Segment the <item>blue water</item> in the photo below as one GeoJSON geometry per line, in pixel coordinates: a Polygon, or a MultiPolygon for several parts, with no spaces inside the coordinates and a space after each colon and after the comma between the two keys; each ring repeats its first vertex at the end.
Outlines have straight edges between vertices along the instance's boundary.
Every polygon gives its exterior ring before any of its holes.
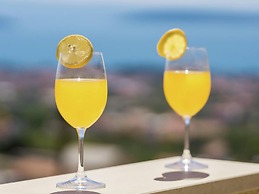
{"type": "Polygon", "coordinates": [[[164,32],[169,29],[175,27],[182,28],[186,33],[189,46],[207,47],[211,68],[214,73],[229,74],[251,73],[259,75],[259,62],[258,58],[259,52],[258,46],[259,40],[259,13],[253,12],[223,10],[191,9],[176,9],[173,7],[160,8],[148,7],[126,6],[103,5],[98,3],[87,5],[73,4],[49,4],[28,2],[26,3],[17,1],[16,3],[5,1],[0,5],[0,62],[1,68],[26,69],[49,68],[56,68],[57,62],[55,57],[56,47],[60,39],[69,34],[77,33],[82,34],[89,38],[93,44],[96,51],[102,51],[106,62],[106,67],[108,71],[123,70],[130,68],[148,68],[156,70],[163,70],[164,66],[164,59],[158,56],[156,50],[156,43],[164,32]]]}

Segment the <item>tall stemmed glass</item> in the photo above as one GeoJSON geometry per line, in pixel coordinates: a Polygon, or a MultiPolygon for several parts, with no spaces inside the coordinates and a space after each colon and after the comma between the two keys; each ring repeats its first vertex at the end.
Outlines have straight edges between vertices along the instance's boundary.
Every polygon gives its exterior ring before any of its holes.
{"type": "Polygon", "coordinates": [[[193,160],[190,151],[190,145],[189,141],[190,127],[191,118],[200,111],[207,101],[210,93],[211,85],[211,80],[210,71],[207,53],[205,48],[187,48],[184,54],[180,59],[176,60],[171,60],[167,59],[164,74],[164,78],[163,82],[164,92],[166,99],[172,109],[179,115],[183,118],[185,124],[184,147],[183,153],[180,160],[174,163],[166,165],[166,167],[176,169],[180,169],[186,171],[190,171],[196,169],[200,169],[209,167],[205,164],[201,164],[193,160]]]}
{"type": "Polygon", "coordinates": [[[57,183],[57,187],[78,190],[84,190],[96,188],[105,187],[105,183],[100,183],[92,180],[87,177],[84,170],[84,137],[86,129],[95,123],[103,112],[107,101],[107,83],[104,60],[103,59],[102,53],[94,52],[92,58],[85,66],[78,68],[67,68],[61,63],[62,59],[62,54],[60,55],[56,74],[55,89],[55,98],[57,107],[64,120],[74,128],[75,128],[78,135],[78,169],[74,178],[65,182],[57,183]]]}

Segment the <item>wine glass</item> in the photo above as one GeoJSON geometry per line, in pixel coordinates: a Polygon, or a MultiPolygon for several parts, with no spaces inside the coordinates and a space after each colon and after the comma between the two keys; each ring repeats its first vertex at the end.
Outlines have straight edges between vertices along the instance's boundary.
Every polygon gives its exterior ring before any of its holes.
{"type": "Polygon", "coordinates": [[[209,167],[205,164],[202,164],[198,162],[193,160],[190,151],[189,135],[190,131],[190,125],[191,119],[194,115],[198,113],[206,103],[209,97],[211,86],[211,80],[209,64],[208,59],[207,52],[205,48],[187,48],[184,54],[180,59],[176,60],[172,60],[166,59],[166,64],[164,72],[163,86],[165,97],[167,101],[170,106],[177,114],[183,118],[185,124],[184,147],[183,153],[180,160],[174,163],[166,165],[166,167],[174,169],[180,169],[186,171],[190,171],[196,169],[201,169],[209,167]]]}
{"type": "Polygon", "coordinates": [[[78,68],[70,68],[66,67],[61,63],[62,59],[62,52],[60,55],[56,74],[55,87],[55,98],[57,107],[64,120],[74,128],[75,128],[78,136],[78,169],[74,178],[65,182],[57,183],[56,187],[79,190],[84,190],[105,187],[105,183],[100,183],[92,180],[87,177],[84,170],[84,136],[87,129],[96,122],[103,112],[107,101],[107,82],[104,62],[102,53],[98,52],[94,52],[90,61],[85,66],[78,68]]]}

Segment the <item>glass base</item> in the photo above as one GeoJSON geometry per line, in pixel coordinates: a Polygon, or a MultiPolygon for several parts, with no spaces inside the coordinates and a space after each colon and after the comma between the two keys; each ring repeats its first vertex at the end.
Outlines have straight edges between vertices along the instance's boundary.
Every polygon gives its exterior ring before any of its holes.
{"type": "Polygon", "coordinates": [[[79,190],[84,190],[100,188],[104,188],[105,186],[105,184],[104,183],[100,183],[92,180],[86,176],[82,178],[74,177],[73,179],[63,182],[57,183],[56,186],[58,188],[66,189],[79,190]]]}
{"type": "Polygon", "coordinates": [[[178,161],[171,164],[168,164],[164,166],[167,168],[174,169],[178,169],[186,171],[190,171],[198,169],[203,169],[208,168],[208,165],[197,162],[192,159],[183,159],[182,157],[182,159],[178,161]]]}

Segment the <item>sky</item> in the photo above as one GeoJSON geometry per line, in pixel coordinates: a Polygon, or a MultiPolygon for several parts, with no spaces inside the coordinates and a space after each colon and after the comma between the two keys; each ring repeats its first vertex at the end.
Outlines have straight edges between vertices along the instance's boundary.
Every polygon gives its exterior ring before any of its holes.
{"type": "Polygon", "coordinates": [[[82,34],[91,40],[95,50],[103,52],[108,70],[128,68],[135,68],[143,64],[147,66],[163,69],[164,59],[158,56],[156,50],[156,43],[165,31],[171,28],[182,28],[185,32],[190,46],[206,47],[208,51],[212,68],[220,72],[231,72],[234,67],[242,73],[248,62],[250,69],[259,67],[257,60],[257,46],[259,42],[259,1],[253,0],[219,0],[215,1],[199,0],[195,1],[189,0],[185,1],[165,0],[154,1],[150,0],[102,0],[36,0],[0,0],[0,39],[2,46],[0,50],[0,64],[11,66],[15,68],[55,68],[57,64],[55,53],[58,42],[64,37],[70,34],[82,34]]]}
{"type": "Polygon", "coordinates": [[[200,8],[202,7],[212,9],[216,9],[220,8],[240,10],[257,11],[259,10],[259,2],[256,0],[227,0],[229,1],[221,0],[210,0],[212,1],[204,0],[181,0],[183,1],[175,0],[158,0],[160,1],[154,0],[86,0],[54,0],[56,1],[50,0],[36,0],[38,1],[32,0],[1,0],[2,3],[6,3],[5,2],[13,4],[18,4],[20,3],[25,4],[29,3],[40,4],[46,4],[51,5],[58,4],[56,5],[65,4],[70,4],[68,5],[77,4],[83,5],[96,4],[102,4],[123,5],[139,7],[161,7],[170,6],[183,7],[200,8]]]}

